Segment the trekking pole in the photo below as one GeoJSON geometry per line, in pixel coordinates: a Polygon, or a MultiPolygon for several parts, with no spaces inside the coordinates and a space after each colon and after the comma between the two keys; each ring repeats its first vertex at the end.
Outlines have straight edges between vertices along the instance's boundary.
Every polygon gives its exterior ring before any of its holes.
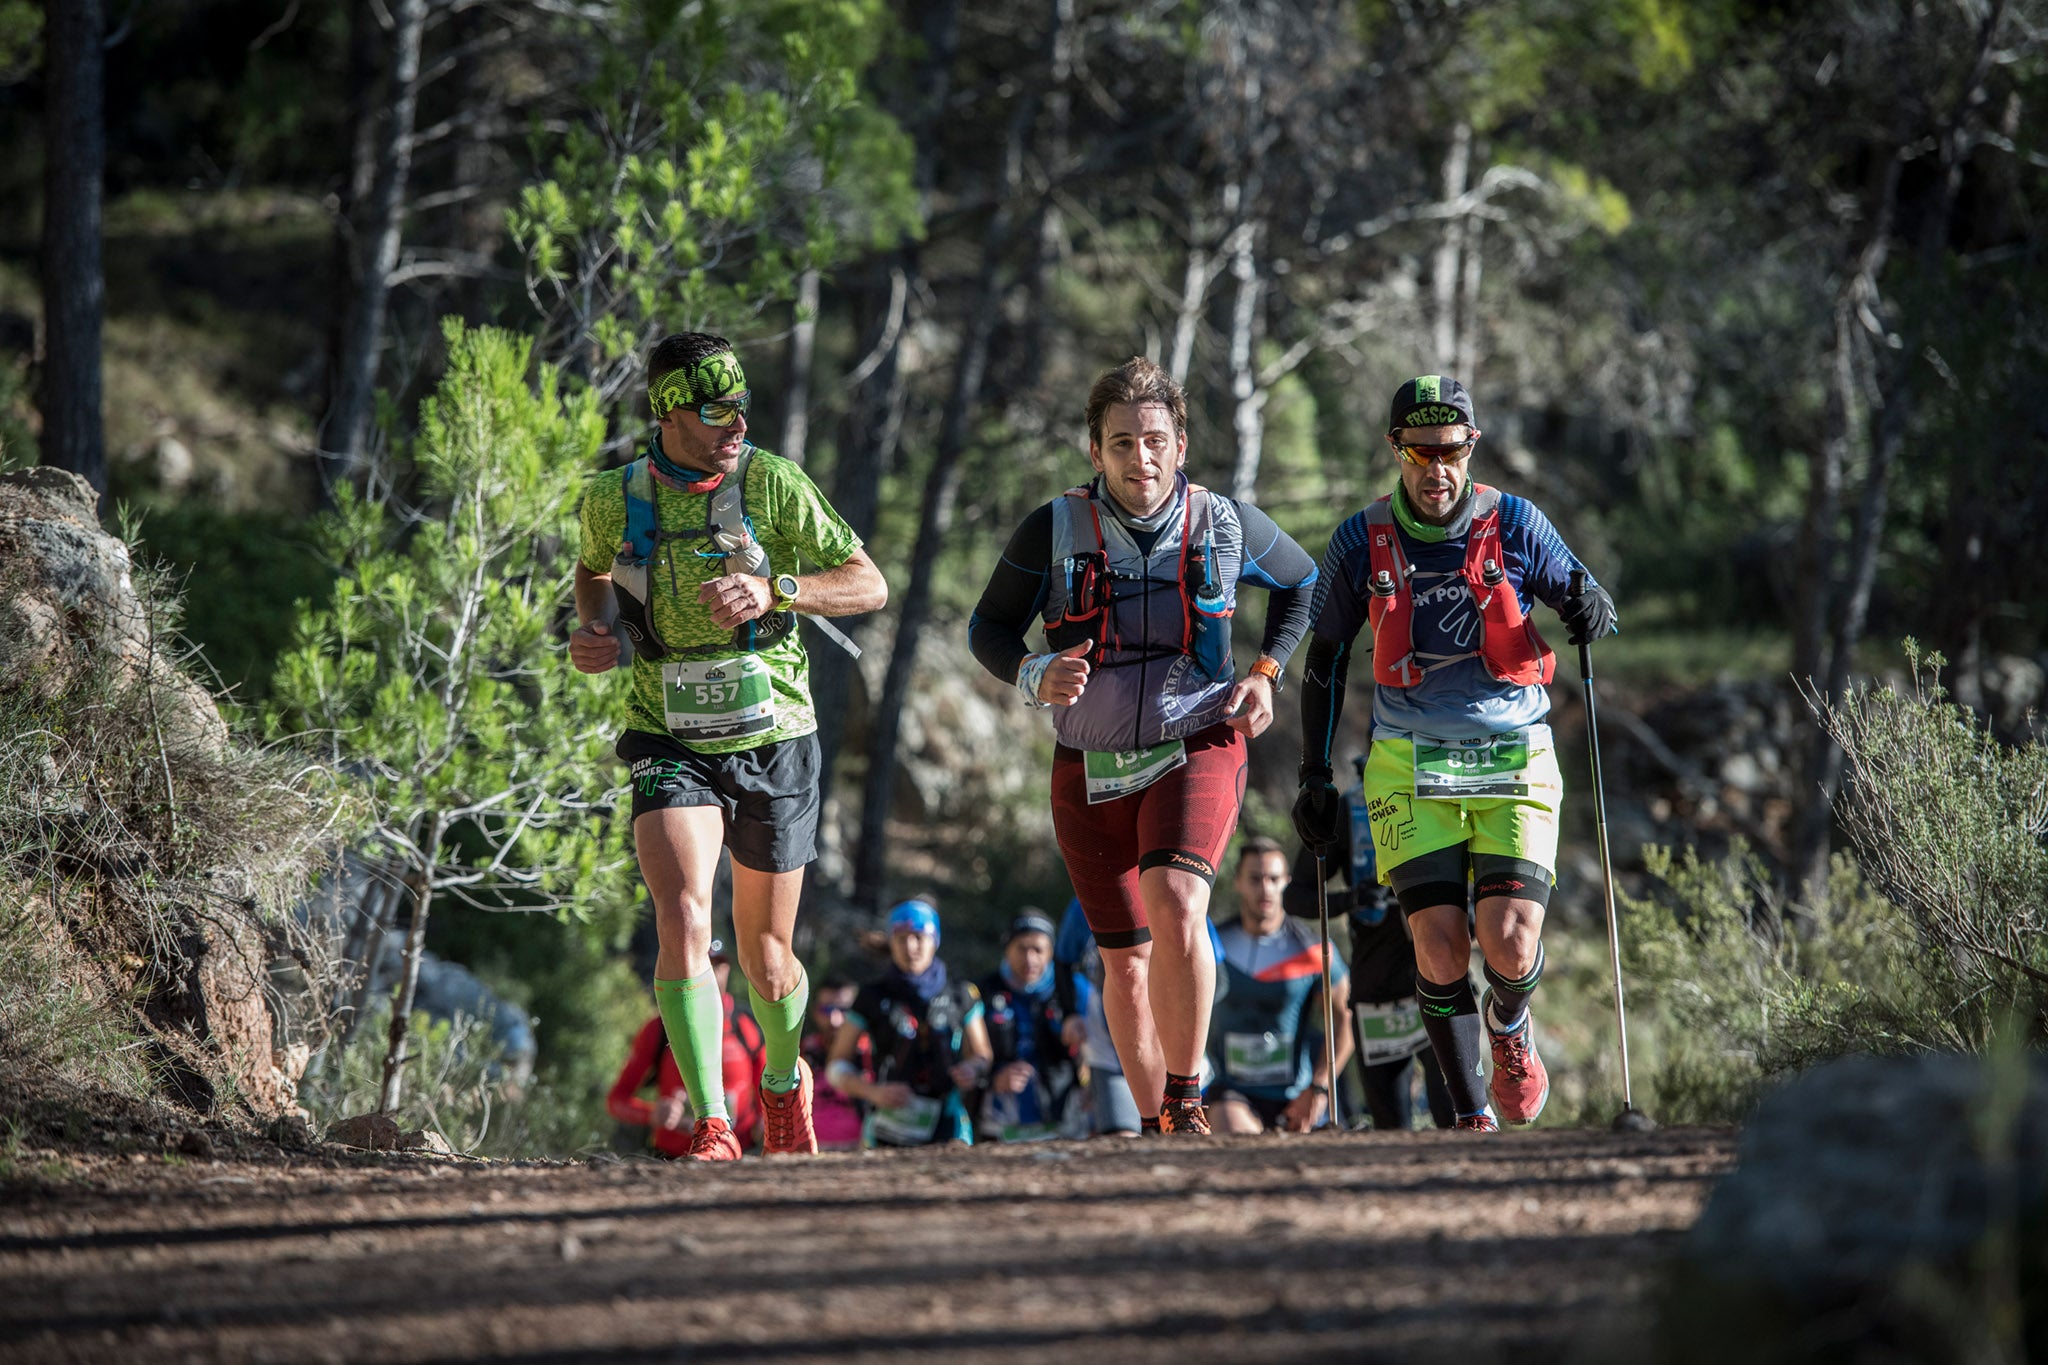
{"type": "Polygon", "coordinates": [[[1328,1099],[1331,1129],[1337,1130],[1337,1090],[1339,1082],[1335,1061],[1336,1055],[1332,990],[1332,968],[1333,946],[1330,933],[1326,866],[1323,854],[1318,852],[1315,857],[1317,880],[1317,904],[1322,944],[1322,997],[1324,1024],[1324,1047],[1329,1088],[1328,1099]]]}
{"type": "MultiPolygon", "coordinates": [[[[1578,645],[1596,816],[1597,843],[1603,878],[1607,930],[1614,989],[1624,1101],[1624,1108],[1611,1124],[1615,1131],[1647,1131],[1655,1127],[1653,1119],[1633,1107],[1619,945],[1618,926],[1597,729],[1590,641],[1578,645]]],[[[1569,594],[1576,597],[1584,592],[1586,575],[1583,569],[1574,569],[1569,576],[1569,594]]]]}

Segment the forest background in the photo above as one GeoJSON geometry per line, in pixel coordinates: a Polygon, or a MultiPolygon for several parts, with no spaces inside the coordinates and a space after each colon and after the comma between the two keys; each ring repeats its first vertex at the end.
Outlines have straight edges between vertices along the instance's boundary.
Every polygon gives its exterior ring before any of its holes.
{"type": "MultiPolygon", "coordinates": [[[[645,441],[640,359],[659,334],[702,327],[733,338],[754,382],[753,438],[807,466],[886,570],[890,609],[854,625],[861,664],[811,638],[831,794],[804,945],[818,969],[865,970],[857,938],[897,895],[936,890],[957,964],[979,970],[1010,911],[1067,897],[1041,795],[1051,740],[965,653],[965,617],[1008,533],[1030,508],[1087,473],[1081,406],[1092,376],[1132,352],[1154,355],[1191,390],[1190,474],[1262,506],[1310,550],[1394,478],[1380,435],[1387,396],[1410,374],[1448,371],[1472,388],[1485,434],[1474,475],[1535,498],[1620,602],[1624,634],[1598,648],[1615,720],[1639,738],[1666,791],[1618,782],[1643,973],[1696,980],[1716,923],[1734,934],[1730,986],[1753,1016],[1787,988],[1819,1022],[1863,981],[1836,940],[1912,907],[1879,867],[1838,862],[1843,727],[1812,723],[1870,674],[1904,674],[1908,636],[1939,653],[1929,683],[1992,726],[2003,753],[2029,742],[2048,638],[2048,561],[2033,537],[2048,487],[2042,119],[2048,7],[1996,0],[1293,2],[852,0],[0,1],[0,460],[77,469],[181,596],[181,626],[244,734],[295,747],[345,775],[368,924],[466,965],[540,1021],[523,1143],[554,1150],[595,1139],[598,1090],[645,1009],[645,924],[607,754],[615,692],[569,674],[562,650],[579,480],[645,441]],[[1708,730],[1692,757],[1639,716],[1727,715],[1730,695],[1797,715],[1796,734],[1765,756],[1783,799],[1730,808],[1708,730]]],[[[1783,1026],[1725,1020],[1699,1057],[1657,1059],[1670,1106],[1723,1115],[1754,1091],[1701,1056],[1769,1063],[1783,1026]]],[[[304,1024],[334,1080],[376,1005],[345,961],[304,1024]]],[[[1255,755],[1248,825],[1285,835],[1299,723],[1287,708],[1255,755]]],[[[1584,930],[1582,1053],[1599,1054],[1598,884],[1581,875],[1560,889],[1559,919],[1584,930]]],[[[1591,1060],[1577,1100],[1598,1110],[1616,1081],[1591,1060]]],[[[1886,972],[1925,927],[1897,917],[1886,972]]],[[[1591,844],[1581,782],[1565,838],[1591,844]]],[[[1240,611],[1240,647],[1257,636],[1261,602],[1240,611]]],[[[1675,997],[1645,1027],[1684,1022],[1675,997]]]]}

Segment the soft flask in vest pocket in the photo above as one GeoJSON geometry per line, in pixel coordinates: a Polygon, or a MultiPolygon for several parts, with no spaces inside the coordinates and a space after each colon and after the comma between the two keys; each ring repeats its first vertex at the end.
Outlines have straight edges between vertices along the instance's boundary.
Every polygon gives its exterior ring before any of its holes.
{"type": "Polygon", "coordinates": [[[1215,578],[1213,533],[1190,554],[1188,582],[1197,586],[1192,601],[1187,649],[1206,678],[1213,682],[1229,679],[1234,670],[1230,644],[1230,619],[1235,608],[1227,602],[1215,578]]]}
{"type": "Polygon", "coordinates": [[[654,631],[649,606],[648,565],[646,561],[634,561],[623,553],[614,560],[611,573],[612,590],[618,610],[617,622],[630,641],[636,656],[650,660],[664,659],[670,652],[654,631]]]}
{"type": "Polygon", "coordinates": [[[1063,565],[1066,591],[1064,607],[1059,620],[1049,625],[1046,634],[1052,649],[1064,649],[1086,639],[1093,639],[1095,646],[1090,657],[1099,660],[1110,632],[1108,612],[1113,595],[1106,553],[1097,551],[1067,557],[1063,565]]]}

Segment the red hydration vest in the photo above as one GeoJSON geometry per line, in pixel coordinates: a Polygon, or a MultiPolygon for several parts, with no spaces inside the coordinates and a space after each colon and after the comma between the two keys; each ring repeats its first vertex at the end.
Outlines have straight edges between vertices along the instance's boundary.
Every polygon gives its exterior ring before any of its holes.
{"type": "MultiPolygon", "coordinates": [[[[1462,570],[1480,618],[1480,641],[1477,653],[1491,677],[1516,685],[1549,684],[1555,672],[1555,656],[1521,608],[1517,593],[1507,581],[1500,539],[1500,493],[1496,488],[1474,484],[1471,520],[1462,570]]],[[[1412,567],[1400,551],[1397,528],[1389,494],[1366,507],[1370,566],[1368,614],[1373,628],[1374,678],[1381,686],[1410,687],[1420,682],[1425,669],[1414,659],[1412,636],[1413,605],[1410,579],[1412,567]]]]}

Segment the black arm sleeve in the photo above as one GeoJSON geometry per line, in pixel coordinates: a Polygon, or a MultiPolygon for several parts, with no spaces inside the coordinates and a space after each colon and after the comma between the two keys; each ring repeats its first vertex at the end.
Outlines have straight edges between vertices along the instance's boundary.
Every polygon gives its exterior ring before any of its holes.
{"type": "Polygon", "coordinates": [[[1047,597],[1052,533],[1052,507],[1047,503],[1028,516],[1015,532],[988,581],[969,621],[969,642],[973,655],[990,673],[1005,683],[1015,683],[1020,665],[1031,652],[1024,638],[1033,620],[1042,612],[1047,597]]]}
{"type": "Polygon", "coordinates": [[[1254,505],[1233,500],[1242,527],[1244,560],[1240,579],[1268,588],[1273,593],[1260,652],[1274,659],[1283,669],[1313,623],[1314,591],[1317,569],[1315,561],[1265,513],[1254,505]]]}
{"type": "Polygon", "coordinates": [[[1309,645],[1302,692],[1303,736],[1301,770],[1317,769],[1327,774],[1333,771],[1331,753],[1336,727],[1343,708],[1351,649],[1350,642],[1334,643],[1317,636],[1309,645]]]}

